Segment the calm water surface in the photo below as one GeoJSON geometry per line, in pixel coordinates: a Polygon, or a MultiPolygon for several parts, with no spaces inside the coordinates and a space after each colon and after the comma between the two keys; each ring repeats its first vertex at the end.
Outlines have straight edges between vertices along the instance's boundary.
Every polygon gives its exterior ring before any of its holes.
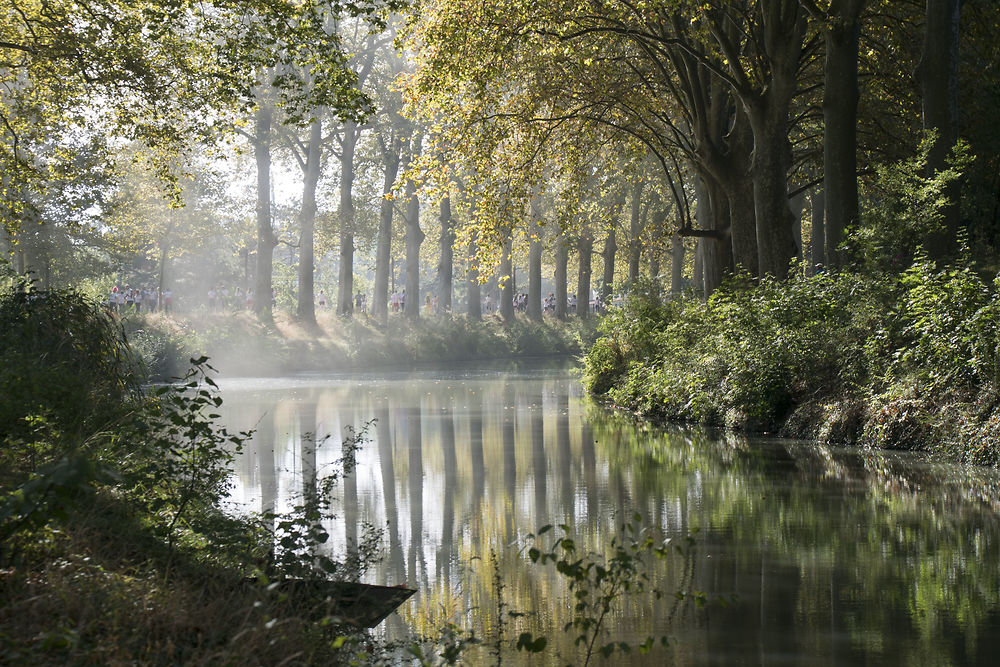
{"type": "Polygon", "coordinates": [[[658,565],[651,573],[656,585],[672,594],[664,600],[630,599],[609,619],[609,638],[637,642],[649,635],[670,635],[670,648],[615,658],[619,664],[908,664],[997,664],[1000,648],[1000,479],[993,471],[927,464],[914,457],[741,437],[695,429],[656,430],[638,427],[588,401],[570,371],[448,371],[221,381],[226,425],[257,432],[237,463],[233,500],[246,511],[289,510],[301,496],[303,487],[335,471],[346,427],[368,427],[355,472],[339,483],[338,519],[328,524],[331,551],[339,553],[362,536],[366,524],[384,528],[384,558],[364,578],[368,583],[415,586],[420,592],[383,626],[388,636],[402,636],[406,627],[433,634],[448,620],[476,627],[478,635],[496,634],[498,601],[529,616],[512,619],[503,632],[511,640],[525,629],[560,640],[532,661],[510,650],[506,662],[537,664],[580,661],[571,640],[561,640],[572,598],[563,581],[548,567],[530,566],[522,552],[526,535],[544,524],[569,524],[579,545],[600,551],[620,532],[622,522],[636,513],[680,542],[693,533],[695,547],[658,565]],[[705,606],[676,600],[676,590],[706,595],[705,606]]]}

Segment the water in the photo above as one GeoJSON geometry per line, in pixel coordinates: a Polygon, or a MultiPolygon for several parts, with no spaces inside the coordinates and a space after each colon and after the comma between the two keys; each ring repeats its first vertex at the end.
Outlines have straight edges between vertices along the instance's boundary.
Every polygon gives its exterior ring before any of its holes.
{"type": "MultiPolygon", "coordinates": [[[[652,566],[650,580],[669,595],[659,601],[643,595],[624,600],[606,620],[607,637],[636,644],[649,635],[669,635],[670,647],[616,658],[623,664],[994,664],[993,646],[1000,645],[1000,477],[993,471],[929,464],[913,456],[860,451],[777,440],[755,440],[698,429],[648,430],[590,403],[569,371],[450,371],[223,381],[224,418],[228,426],[257,432],[237,464],[233,499],[243,510],[289,510],[301,496],[303,485],[331,474],[341,456],[344,429],[369,424],[354,473],[339,481],[338,517],[327,524],[335,555],[363,536],[365,523],[384,528],[384,558],[364,577],[366,582],[418,588],[418,594],[381,629],[391,637],[402,636],[407,627],[432,635],[448,620],[475,627],[478,636],[494,637],[500,627],[509,641],[525,630],[550,636],[550,649],[533,660],[505,645],[506,664],[582,663],[581,651],[561,630],[573,604],[565,581],[551,569],[526,562],[527,535],[545,524],[568,524],[580,548],[602,551],[635,513],[680,544],[691,534],[694,546],[652,566]],[[672,594],[679,590],[688,594],[683,603],[672,594]],[[695,594],[703,594],[706,604],[694,604],[695,594]]],[[[486,646],[468,664],[490,660],[486,646]]]]}

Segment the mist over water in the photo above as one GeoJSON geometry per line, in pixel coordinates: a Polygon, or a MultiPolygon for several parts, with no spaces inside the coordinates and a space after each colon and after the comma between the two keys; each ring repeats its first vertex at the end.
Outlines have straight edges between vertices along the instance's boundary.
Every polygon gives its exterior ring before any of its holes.
{"type": "MultiPolygon", "coordinates": [[[[631,598],[609,618],[609,638],[639,643],[648,635],[670,635],[671,648],[627,656],[627,664],[750,664],[793,663],[988,664],[1000,635],[1000,478],[995,472],[927,464],[906,455],[882,454],[682,429],[662,431],[638,427],[589,403],[573,375],[565,370],[447,371],[221,380],[226,426],[257,431],[236,466],[232,499],[242,511],[290,510],[306,485],[327,476],[341,456],[344,429],[367,427],[355,471],[340,482],[337,519],[328,526],[332,553],[341,553],[363,533],[365,523],[384,528],[383,559],[365,576],[368,583],[416,587],[419,592],[381,631],[402,637],[406,626],[432,634],[449,619],[471,625],[481,637],[498,629],[498,601],[530,615],[511,620],[504,634],[511,641],[524,629],[548,634],[564,662],[578,655],[570,637],[560,632],[572,603],[569,590],[550,567],[531,566],[523,555],[527,535],[545,524],[568,524],[581,548],[603,550],[634,512],[678,542],[693,533],[695,548],[655,566],[649,576],[668,595],[662,600],[631,598]],[[675,590],[705,594],[705,607],[673,597],[675,590]]],[[[552,648],[536,664],[557,661],[552,648]]],[[[526,660],[512,649],[507,659],[526,660]]]]}

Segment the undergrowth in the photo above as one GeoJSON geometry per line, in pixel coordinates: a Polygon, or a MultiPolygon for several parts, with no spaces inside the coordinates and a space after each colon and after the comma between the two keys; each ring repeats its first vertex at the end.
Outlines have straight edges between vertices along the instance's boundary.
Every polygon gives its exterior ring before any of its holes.
{"type": "Polygon", "coordinates": [[[797,275],[783,282],[732,280],[706,301],[681,299],[662,304],[650,290],[633,292],[623,308],[611,313],[601,325],[603,335],[585,357],[585,381],[589,390],[615,404],[654,420],[684,420],[885,448],[932,449],[957,460],[986,464],[1000,462],[996,436],[1000,419],[997,395],[1000,384],[1000,281],[984,279],[964,260],[940,270],[928,259],[919,257],[902,274],[862,275],[850,272],[797,275]]]}

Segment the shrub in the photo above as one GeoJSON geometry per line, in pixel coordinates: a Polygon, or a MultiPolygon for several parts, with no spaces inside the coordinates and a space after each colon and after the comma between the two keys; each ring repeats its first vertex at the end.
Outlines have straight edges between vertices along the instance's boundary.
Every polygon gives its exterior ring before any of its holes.
{"type": "Polygon", "coordinates": [[[57,459],[71,449],[81,446],[90,436],[118,420],[128,402],[138,396],[141,377],[136,359],[128,346],[120,325],[96,303],[71,290],[37,290],[23,282],[0,294],[0,401],[0,438],[8,441],[1,458],[7,473],[20,474],[32,471],[39,464],[57,459]]]}

